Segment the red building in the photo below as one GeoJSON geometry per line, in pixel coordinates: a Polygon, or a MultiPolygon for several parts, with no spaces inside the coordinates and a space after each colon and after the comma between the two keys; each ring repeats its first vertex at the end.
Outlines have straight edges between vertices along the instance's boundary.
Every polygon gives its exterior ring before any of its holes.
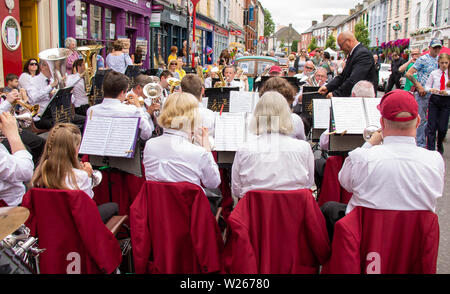
{"type": "Polygon", "coordinates": [[[306,31],[301,34],[301,39],[298,48],[301,49],[307,49],[312,39],[312,34],[313,30],[317,25],[317,21],[313,21],[312,24],[312,26],[306,30],[306,31]]]}
{"type": "Polygon", "coordinates": [[[245,0],[244,24],[245,36],[245,46],[247,51],[256,53],[257,46],[258,42],[257,27],[257,12],[258,6],[256,0],[245,0]]]}

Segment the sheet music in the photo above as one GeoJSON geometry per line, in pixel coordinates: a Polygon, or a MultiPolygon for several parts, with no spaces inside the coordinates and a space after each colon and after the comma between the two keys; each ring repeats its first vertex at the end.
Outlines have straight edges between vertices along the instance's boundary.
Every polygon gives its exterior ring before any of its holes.
{"type": "Polygon", "coordinates": [[[122,118],[100,117],[93,116],[87,119],[79,153],[93,155],[119,157],[132,158],[134,154],[133,152],[137,136],[140,119],[138,118],[122,118]]]}
{"type": "Polygon", "coordinates": [[[313,119],[314,117],[313,125],[315,129],[327,129],[329,126],[330,118],[330,114],[331,100],[329,99],[313,99],[313,119]]]}
{"type": "Polygon", "coordinates": [[[246,113],[221,113],[223,114],[216,117],[215,132],[215,151],[236,151],[241,144],[245,142],[246,122],[246,113]]]}
{"type": "Polygon", "coordinates": [[[377,110],[377,105],[379,105],[381,101],[381,98],[363,98],[363,101],[367,116],[367,126],[372,125],[373,125],[377,126],[381,128],[380,119],[381,115],[378,109],[377,110]]]}
{"type": "Polygon", "coordinates": [[[365,109],[361,98],[350,97],[352,98],[332,98],[332,105],[335,124],[336,132],[341,135],[345,130],[347,134],[362,134],[366,126],[367,126],[366,119],[365,109]]]}
{"type": "Polygon", "coordinates": [[[255,109],[257,104],[259,101],[260,97],[258,92],[255,92],[253,98],[252,113],[253,113],[255,109]]]}
{"type": "Polygon", "coordinates": [[[251,113],[253,110],[253,106],[254,92],[249,92],[231,91],[230,94],[230,105],[229,112],[231,113],[235,113],[244,112],[251,113]]]}
{"type": "Polygon", "coordinates": [[[135,140],[136,139],[137,129],[139,125],[139,118],[121,118],[112,120],[110,134],[108,139],[108,143],[105,152],[104,156],[123,157],[127,157],[131,158],[133,156],[135,140]]]}

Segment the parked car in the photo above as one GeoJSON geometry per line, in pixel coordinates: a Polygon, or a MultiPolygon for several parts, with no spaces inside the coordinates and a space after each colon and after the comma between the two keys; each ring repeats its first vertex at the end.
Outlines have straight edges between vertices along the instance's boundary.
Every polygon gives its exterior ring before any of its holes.
{"type": "Polygon", "coordinates": [[[378,86],[378,90],[383,91],[386,89],[389,78],[389,77],[391,74],[391,64],[383,63],[381,63],[380,66],[379,75],[378,86]]]}

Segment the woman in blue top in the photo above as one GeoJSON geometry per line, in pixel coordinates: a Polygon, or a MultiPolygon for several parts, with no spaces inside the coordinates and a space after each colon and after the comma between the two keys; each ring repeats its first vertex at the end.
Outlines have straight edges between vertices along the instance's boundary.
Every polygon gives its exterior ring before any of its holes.
{"type": "Polygon", "coordinates": [[[113,50],[106,58],[106,67],[112,69],[117,72],[124,74],[128,65],[132,65],[133,63],[129,55],[122,52],[123,48],[121,41],[117,40],[113,43],[113,50]]]}

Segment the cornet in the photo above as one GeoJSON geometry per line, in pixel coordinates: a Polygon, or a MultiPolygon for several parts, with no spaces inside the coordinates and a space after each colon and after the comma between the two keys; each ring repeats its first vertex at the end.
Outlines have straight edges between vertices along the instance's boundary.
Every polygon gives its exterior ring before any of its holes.
{"type": "MultiPolygon", "coordinates": [[[[143,89],[143,94],[151,100],[151,104],[149,106],[155,103],[160,103],[160,100],[163,90],[162,86],[158,83],[156,82],[152,82],[150,83],[145,85],[143,89]]],[[[159,116],[159,111],[155,111],[154,114],[156,117],[159,116]]]]}
{"type": "MultiPolygon", "coordinates": [[[[34,105],[34,106],[20,100],[17,100],[12,103],[12,107],[10,113],[15,117],[17,122],[19,126],[19,132],[22,132],[22,130],[30,127],[33,121],[33,117],[38,114],[40,107],[39,105],[34,105]],[[16,110],[16,106],[21,106],[16,114],[15,108],[16,110]]],[[[2,140],[6,138],[0,130],[0,140],[2,140]]]]}
{"type": "MultiPolygon", "coordinates": [[[[128,94],[124,102],[129,105],[131,104],[130,100],[132,99],[135,94],[131,93],[129,94],[128,94]]],[[[138,100],[141,107],[145,105],[145,101],[143,97],[138,97],[138,100]]]]}
{"type": "Polygon", "coordinates": [[[369,142],[373,134],[382,130],[377,126],[374,125],[370,125],[364,129],[363,133],[363,137],[366,142],[369,142]]]}
{"type": "Polygon", "coordinates": [[[170,94],[172,94],[174,92],[175,88],[176,87],[181,85],[181,81],[179,79],[172,77],[173,78],[168,78],[167,81],[170,87],[170,94]]]}

